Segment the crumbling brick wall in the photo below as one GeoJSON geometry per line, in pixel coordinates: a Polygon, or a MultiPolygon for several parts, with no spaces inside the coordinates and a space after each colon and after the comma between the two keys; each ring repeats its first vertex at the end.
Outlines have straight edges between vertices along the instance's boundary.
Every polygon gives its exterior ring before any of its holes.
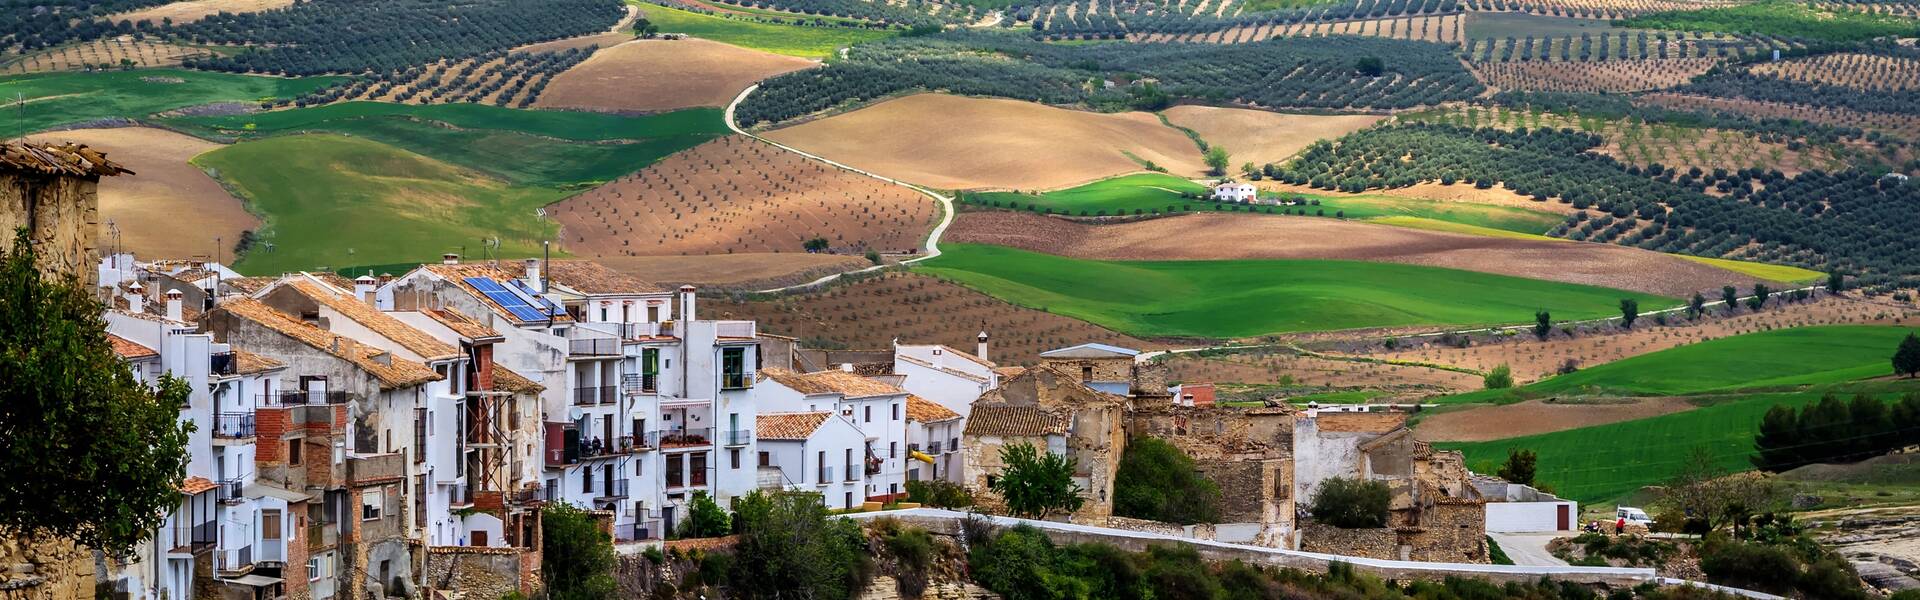
{"type": "Polygon", "coordinates": [[[1490,559],[1485,547],[1485,503],[1472,500],[1444,500],[1422,510],[1420,527],[1402,531],[1401,542],[1409,547],[1408,559],[1434,562],[1487,563],[1490,559]]]}

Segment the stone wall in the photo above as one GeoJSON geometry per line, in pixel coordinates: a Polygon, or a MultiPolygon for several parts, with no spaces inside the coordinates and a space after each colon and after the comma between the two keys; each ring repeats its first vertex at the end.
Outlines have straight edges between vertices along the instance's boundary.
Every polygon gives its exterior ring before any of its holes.
{"type": "Polygon", "coordinates": [[[88,600],[95,597],[95,568],[93,552],[66,539],[50,538],[24,538],[0,536],[0,600],[88,600]]]}
{"type": "Polygon", "coordinates": [[[15,172],[0,172],[0,234],[5,234],[0,243],[11,249],[16,228],[28,227],[30,239],[36,250],[42,270],[49,273],[71,274],[90,284],[97,276],[99,221],[97,179],[15,172]]]}
{"type": "Polygon", "coordinates": [[[1421,522],[1418,528],[1403,531],[1400,542],[1409,547],[1408,559],[1433,562],[1485,563],[1491,562],[1485,546],[1485,504],[1477,501],[1443,501],[1421,511],[1421,522]]]}
{"type": "Polygon", "coordinates": [[[528,550],[516,548],[466,547],[429,547],[426,553],[424,587],[430,590],[444,591],[450,600],[497,600],[512,592],[532,595],[538,583],[538,573],[526,571],[528,550]]]}
{"type": "MultiPolygon", "coordinates": [[[[942,582],[929,584],[920,597],[920,600],[999,600],[1001,596],[970,582],[942,582]]],[[[890,576],[881,575],[873,578],[865,589],[855,596],[855,600],[902,600],[897,579],[890,576]]]]}
{"type": "Polygon", "coordinates": [[[1299,527],[1302,551],[1391,560],[1400,560],[1399,547],[1394,530],[1386,528],[1360,529],[1343,529],[1316,523],[1308,523],[1299,527]]]}

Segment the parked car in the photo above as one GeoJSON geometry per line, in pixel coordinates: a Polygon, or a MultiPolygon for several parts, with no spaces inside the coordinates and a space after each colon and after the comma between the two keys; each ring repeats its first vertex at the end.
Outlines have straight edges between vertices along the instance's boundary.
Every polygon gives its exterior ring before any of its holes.
{"type": "Polygon", "coordinates": [[[1654,521],[1645,511],[1639,508],[1622,506],[1616,508],[1616,519],[1623,519],[1629,524],[1635,524],[1649,528],[1653,526],[1654,521]]]}

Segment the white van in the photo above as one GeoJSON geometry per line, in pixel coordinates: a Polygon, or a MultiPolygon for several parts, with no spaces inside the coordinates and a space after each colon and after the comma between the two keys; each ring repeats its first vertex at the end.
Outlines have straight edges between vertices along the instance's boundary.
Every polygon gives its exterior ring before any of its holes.
{"type": "Polygon", "coordinates": [[[1623,519],[1629,524],[1637,524],[1646,527],[1651,528],[1653,524],[1653,519],[1643,510],[1639,508],[1622,506],[1616,508],[1616,519],[1623,519]]]}

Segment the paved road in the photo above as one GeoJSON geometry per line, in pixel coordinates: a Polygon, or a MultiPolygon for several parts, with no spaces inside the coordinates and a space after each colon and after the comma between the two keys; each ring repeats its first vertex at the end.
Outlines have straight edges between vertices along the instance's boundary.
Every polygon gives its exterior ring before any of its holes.
{"type": "Polygon", "coordinates": [[[1547,549],[1548,543],[1555,538],[1576,535],[1572,532],[1545,532],[1541,533],[1492,533],[1488,534],[1517,566],[1567,566],[1568,563],[1553,556],[1547,549]]]}

